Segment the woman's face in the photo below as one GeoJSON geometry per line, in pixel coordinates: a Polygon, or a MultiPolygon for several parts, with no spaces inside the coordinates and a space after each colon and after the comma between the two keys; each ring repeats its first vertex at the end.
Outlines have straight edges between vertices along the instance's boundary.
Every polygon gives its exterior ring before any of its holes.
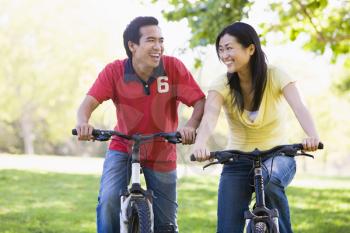
{"type": "Polygon", "coordinates": [[[247,49],[242,44],[238,43],[237,39],[235,37],[228,34],[224,34],[221,38],[219,42],[219,46],[218,51],[220,60],[227,66],[227,71],[230,73],[238,72],[243,72],[249,69],[249,63],[251,55],[254,53],[254,45],[250,45],[247,49]]]}

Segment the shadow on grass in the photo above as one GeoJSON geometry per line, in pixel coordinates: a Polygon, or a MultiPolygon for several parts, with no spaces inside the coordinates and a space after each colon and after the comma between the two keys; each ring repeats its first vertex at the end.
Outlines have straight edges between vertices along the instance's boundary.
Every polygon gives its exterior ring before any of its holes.
{"type": "Polygon", "coordinates": [[[13,233],[25,233],[29,232],[44,233],[54,233],[95,232],[95,208],[98,185],[98,176],[93,176],[47,173],[37,173],[24,171],[2,170],[0,173],[0,192],[2,196],[0,199],[0,232],[13,233]]]}
{"type": "Polygon", "coordinates": [[[346,233],[350,232],[350,189],[319,189],[294,187],[290,187],[287,191],[291,208],[292,222],[295,233],[313,232],[314,233],[330,233],[334,232],[341,233],[346,233]]]}
{"type": "Polygon", "coordinates": [[[200,233],[209,232],[216,232],[216,217],[217,195],[218,178],[213,179],[188,178],[187,177],[179,180],[178,185],[178,192],[179,196],[178,201],[179,205],[178,214],[178,221],[180,232],[200,233]]]}
{"type": "MultiPolygon", "coordinates": [[[[0,170],[0,232],[13,233],[91,233],[96,232],[95,219],[95,211],[99,180],[99,176],[87,175],[79,175],[48,173],[38,173],[25,171],[7,170],[0,170]]],[[[350,188],[338,189],[317,189],[305,187],[289,187],[287,191],[291,208],[292,222],[295,233],[350,233],[350,188]]],[[[178,199],[179,203],[178,216],[179,229],[181,233],[211,233],[216,231],[216,217],[217,197],[218,177],[202,176],[204,177],[186,177],[179,180],[178,185],[178,199]]]]}
{"type": "MultiPolygon", "coordinates": [[[[293,228],[295,233],[330,233],[334,232],[341,233],[350,233],[350,188],[340,189],[320,189],[293,187],[289,187],[287,191],[291,208],[292,222],[293,228]]],[[[200,178],[184,178],[179,181],[179,224],[181,232],[194,232],[199,233],[212,232],[216,232],[216,217],[217,197],[218,177],[207,177],[200,178]]],[[[344,184],[348,183],[349,179],[346,179],[344,184]]]]}

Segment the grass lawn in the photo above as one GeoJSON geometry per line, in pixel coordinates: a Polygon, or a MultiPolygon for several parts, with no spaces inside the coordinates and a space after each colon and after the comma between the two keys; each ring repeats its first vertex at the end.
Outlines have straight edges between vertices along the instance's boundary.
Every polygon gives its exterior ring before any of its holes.
{"type": "MultiPolygon", "coordinates": [[[[51,173],[44,173],[10,170],[0,170],[0,233],[70,233],[95,232],[95,210],[99,180],[99,176],[89,175],[78,175],[51,173]]],[[[291,207],[292,220],[295,233],[350,233],[350,178],[335,178],[313,177],[315,183],[327,184],[322,186],[292,186],[287,189],[291,207]]],[[[181,233],[207,233],[215,232],[216,218],[217,177],[202,176],[204,177],[187,177],[179,180],[179,211],[178,222],[181,233]]]]}

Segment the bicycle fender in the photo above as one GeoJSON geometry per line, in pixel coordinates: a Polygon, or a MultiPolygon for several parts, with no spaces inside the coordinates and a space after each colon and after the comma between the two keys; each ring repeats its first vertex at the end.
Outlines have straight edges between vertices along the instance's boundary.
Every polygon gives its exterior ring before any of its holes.
{"type": "Polygon", "coordinates": [[[151,199],[146,198],[147,203],[150,211],[151,227],[152,232],[154,232],[154,219],[153,206],[151,201],[149,200],[151,199]]]}
{"type": "Polygon", "coordinates": [[[131,196],[123,196],[122,194],[121,198],[121,202],[120,217],[120,233],[128,233],[128,217],[127,210],[130,202],[131,196]]]}

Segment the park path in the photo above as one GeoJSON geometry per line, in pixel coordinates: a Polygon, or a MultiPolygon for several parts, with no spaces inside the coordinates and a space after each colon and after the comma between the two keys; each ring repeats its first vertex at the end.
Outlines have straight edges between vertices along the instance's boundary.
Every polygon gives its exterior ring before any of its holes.
{"type": "MultiPolygon", "coordinates": [[[[0,154],[0,170],[5,169],[30,170],[30,171],[66,173],[75,174],[91,174],[101,176],[104,158],[99,158],[81,157],[67,156],[19,155],[0,154]]],[[[326,175],[323,180],[320,177],[316,178],[310,177],[306,174],[302,174],[299,170],[295,179],[292,181],[291,186],[293,186],[323,188],[344,188],[344,184],[348,188],[350,188],[350,179],[336,181],[333,179],[327,179],[326,175]]],[[[208,168],[203,171],[202,167],[204,163],[203,164],[188,162],[190,163],[178,164],[178,177],[180,178],[188,176],[200,176],[204,178],[207,176],[215,176],[219,179],[221,169],[222,165],[213,166],[208,168]]]]}
{"type": "MultiPolygon", "coordinates": [[[[76,174],[90,174],[101,175],[102,171],[103,163],[104,159],[102,158],[79,157],[69,156],[61,156],[29,155],[16,155],[0,154],[0,169],[10,169],[27,170],[47,172],[69,173],[76,174]]],[[[214,167],[214,166],[203,171],[202,165],[185,164],[178,164],[178,174],[179,178],[186,176],[191,176],[196,175],[200,176],[205,175],[219,175],[221,166],[214,167]]]]}

